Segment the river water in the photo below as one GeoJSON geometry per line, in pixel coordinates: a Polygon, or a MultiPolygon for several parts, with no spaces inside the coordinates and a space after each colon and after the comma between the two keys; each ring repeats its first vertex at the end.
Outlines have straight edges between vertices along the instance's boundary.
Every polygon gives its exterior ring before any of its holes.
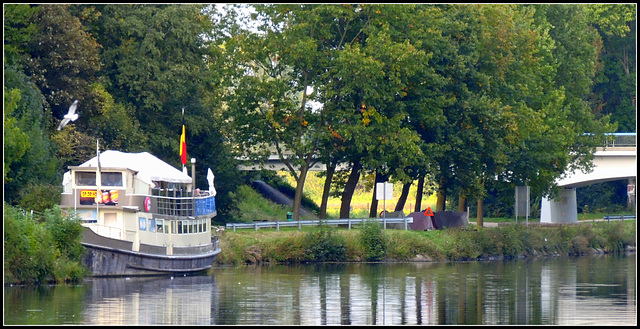
{"type": "Polygon", "coordinates": [[[216,267],[204,275],[180,277],[114,278],[90,278],[78,285],[57,285],[33,287],[10,286],[4,288],[4,324],[37,325],[75,324],[86,325],[383,325],[419,324],[574,325],[637,325],[636,254],[610,255],[571,257],[556,257],[499,261],[434,263],[354,264],[273,265],[226,267],[216,267]]]}

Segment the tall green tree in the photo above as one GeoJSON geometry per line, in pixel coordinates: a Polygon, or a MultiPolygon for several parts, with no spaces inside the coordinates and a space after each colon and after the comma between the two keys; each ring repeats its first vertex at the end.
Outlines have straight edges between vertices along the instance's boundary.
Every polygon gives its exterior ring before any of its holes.
{"type": "Polygon", "coordinates": [[[212,29],[212,21],[203,11],[204,5],[155,5],[137,4],[132,5],[96,5],[84,11],[92,14],[87,16],[87,23],[92,33],[103,47],[101,55],[104,66],[100,73],[106,91],[113,96],[115,103],[123,107],[122,113],[137,120],[145,135],[142,139],[147,141],[147,151],[175,165],[179,164],[178,140],[181,132],[181,110],[185,107],[185,123],[187,127],[187,151],[191,158],[189,143],[190,137],[210,133],[211,109],[204,109],[202,104],[204,79],[207,75],[206,59],[207,51],[207,37],[212,29]]]}
{"type": "Polygon", "coordinates": [[[308,101],[313,97],[309,91],[315,84],[320,73],[318,44],[324,33],[318,26],[319,17],[316,5],[256,5],[260,33],[245,31],[235,36],[225,45],[229,52],[233,52],[232,63],[237,69],[229,81],[233,84],[229,94],[227,111],[225,115],[230,125],[230,139],[236,150],[236,154],[249,157],[255,160],[265,159],[271,153],[277,154],[296,181],[296,190],[293,207],[293,218],[298,219],[304,184],[308,170],[316,161],[318,137],[321,132],[323,109],[314,109],[308,101]]]}
{"type": "MultiPolygon", "coordinates": [[[[14,205],[19,203],[21,196],[27,194],[34,185],[58,184],[62,177],[60,170],[60,162],[56,155],[56,147],[51,143],[47,127],[50,114],[44,107],[44,98],[35,84],[30,81],[29,77],[12,65],[8,66],[5,65],[4,76],[5,99],[4,116],[5,127],[4,132],[4,200],[14,205]]],[[[59,193],[51,192],[59,198],[59,193]]]]}
{"type": "MultiPolygon", "coordinates": [[[[69,5],[56,5],[41,5],[34,17],[34,22],[37,28],[37,32],[28,44],[28,58],[26,62],[26,72],[36,84],[44,96],[46,106],[51,108],[53,117],[57,120],[62,118],[73,101],[77,99],[83,102],[89,99],[90,86],[96,77],[96,73],[101,67],[99,52],[100,46],[96,41],[85,29],[80,20],[69,12],[69,5]]],[[[76,121],[76,125],[81,125],[83,121],[76,121]]],[[[84,109],[78,108],[79,113],[84,109]]],[[[57,126],[57,121],[52,125],[57,126]]]]}
{"type": "Polygon", "coordinates": [[[590,23],[597,29],[602,40],[602,47],[599,58],[599,69],[596,75],[593,87],[593,93],[590,99],[594,113],[599,116],[610,115],[611,121],[618,124],[617,132],[636,132],[636,75],[637,67],[636,44],[637,6],[633,4],[591,4],[586,6],[590,23]]]}
{"type": "Polygon", "coordinates": [[[36,27],[33,18],[39,8],[26,4],[7,4],[3,6],[4,10],[3,20],[4,24],[4,65],[15,65],[19,66],[23,64],[24,56],[27,52],[29,42],[36,32],[36,27]]]}
{"type": "Polygon", "coordinates": [[[3,123],[3,158],[4,162],[3,179],[4,184],[6,184],[12,180],[11,168],[12,164],[18,162],[23,157],[30,145],[27,134],[17,125],[17,120],[14,115],[16,109],[21,97],[20,89],[15,89],[7,90],[5,85],[4,92],[3,123]]]}
{"type": "Polygon", "coordinates": [[[421,141],[417,134],[409,125],[405,99],[410,78],[424,71],[424,64],[430,55],[412,45],[404,30],[418,26],[417,17],[411,13],[417,7],[396,5],[364,5],[360,6],[344,6],[351,14],[346,20],[336,22],[341,42],[347,40],[343,48],[336,51],[320,90],[323,105],[332,111],[326,125],[330,130],[330,141],[342,147],[337,154],[323,148],[323,153],[330,157],[335,154],[345,162],[352,164],[351,173],[343,189],[340,217],[345,218],[349,217],[350,201],[361,172],[373,172],[384,170],[383,177],[395,176],[398,181],[407,181],[411,179],[406,173],[405,169],[424,159],[419,145],[421,141]]]}
{"type": "MultiPolygon", "coordinates": [[[[531,7],[514,5],[444,5],[443,10],[449,19],[443,25],[443,35],[449,37],[452,51],[436,58],[445,65],[435,68],[448,81],[442,91],[448,101],[443,103],[442,114],[430,133],[426,135],[428,142],[434,143],[435,156],[437,165],[435,176],[439,184],[438,210],[444,209],[446,193],[454,188],[464,196],[478,197],[478,219],[482,222],[482,201],[488,184],[522,184],[526,182],[534,184],[540,193],[547,192],[553,181],[567,169],[586,167],[598,141],[583,134],[590,131],[597,134],[607,130],[606,119],[597,123],[585,101],[590,81],[593,76],[596,52],[585,49],[571,52],[554,50],[554,40],[549,34],[549,25],[541,24],[531,7]],[[576,76],[577,80],[567,79],[569,75],[576,76]],[[564,94],[571,87],[570,95],[564,94]]],[[[585,43],[598,41],[589,37],[590,30],[581,31],[585,43]]]]}
{"type": "MultiPolygon", "coordinates": [[[[100,46],[86,30],[79,19],[71,13],[69,5],[38,5],[33,7],[33,14],[28,17],[29,26],[21,31],[28,31],[33,27],[34,31],[29,38],[23,38],[21,61],[16,67],[23,68],[26,76],[36,87],[41,95],[37,101],[30,96],[32,109],[31,115],[37,115],[38,119],[33,122],[32,128],[40,130],[32,136],[44,135],[41,148],[46,149],[43,156],[48,156],[60,166],[53,171],[63,172],[68,165],[75,164],[67,161],[70,157],[63,153],[57,153],[72,144],[78,147],[71,150],[71,154],[79,154],[78,149],[88,148],[88,145],[77,143],[81,141],[91,141],[85,131],[89,117],[87,103],[91,99],[90,85],[96,78],[96,73],[101,67],[99,52],[100,46]],[[80,138],[74,140],[68,131],[56,132],[55,128],[74,100],[79,100],[78,113],[81,119],[70,124],[67,130],[74,130],[78,126],[77,134],[80,138]],[[56,154],[50,154],[50,139],[54,150],[56,154]]],[[[49,177],[33,175],[41,181],[58,185],[59,182],[49,182],[51,173],[49,177]]],[[[44,168],[43,163],[31,168],[44,168]]],[[[33,118],[23,118],[28,122],[33,118]]]]}

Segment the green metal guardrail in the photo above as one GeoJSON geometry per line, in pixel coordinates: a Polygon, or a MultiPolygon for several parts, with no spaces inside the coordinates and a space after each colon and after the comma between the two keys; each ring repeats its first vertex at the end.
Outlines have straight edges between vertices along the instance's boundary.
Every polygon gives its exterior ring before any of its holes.
{"type": "MultiPolygon", "coordinates": [[[[225,228],[232,228],[235,233],[236,228],[253,228],[257,231],[260,228],[275,228],[279,231],[279,227],[293,227],[298,226],[299,230],[303,226],[334,225],[348,225],[348,228],[351,229],[352,224],[357,224],[369,220],[369,218],[362,218],[358,219],[341,219],[319,220],[309,220],[287,221],[271,221],[265,222],[243,223],[227,223],[225,228]]],[[[408,224],[413,222],[413,217],[406,217],[404,218],[376,218],[375,221],[383,224],[383,228],[386,229],[386,224],[392,224],[397,223],[404,224],[404,229],[408,231],[408,224]]]]}
{"type": "Polygon", "coordinates": [[[604,220],[605,218],[609,223],[611,219],[618,219],[622,220],[629,219],[634,219],[637,217],[634,215],[607,215],[609,216],[604,216],[604,220]]]}

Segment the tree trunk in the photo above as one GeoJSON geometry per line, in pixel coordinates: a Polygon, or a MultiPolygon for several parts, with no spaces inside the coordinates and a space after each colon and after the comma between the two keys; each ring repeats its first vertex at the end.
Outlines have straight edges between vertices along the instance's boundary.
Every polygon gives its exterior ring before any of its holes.
{"type": "Polygon", "coordinates": [[[327,208],[331,185],[332,179],[335,172],[336,164],[331,164],[327,166],[325,182],[324,183],[322,198],[320,207],[320,211],[319,218],[322,219],[327,219],[327,208]]]}
{"type": "Polygon", "coordinates": [[[359,179],[360,175],[360,170],[362,166],[359,159],[354,161],[350,175],[348,179],[342,195],[341,201],[340,214],[340,218],[350,218],[350,206],[354,191],[359,179]]]}
{"type": "Polygon", "coordinates": [[[477,209],[477,216],[476,214],[477,220],[477,227],[482,229],[483,225],[483,210],[484,190],[484,181],[482,181],[480,187],[481,185],[481,190],[478,198],[477,209]]]}
{"type": "Polygon", "coordinates": [[[446,199],[446,188],[443,181],[442,180],[439,184],[437,195],[437,198],[436,211],[445,211],[446,199]]]}
{"type": "Polygon", "coordinates": [[[478,228],[482,228],[483,226],[483,198],[482,196],[478,198],[477,203],[477,226],[478,228]]]}
{"type": "Polygon", "coordinates": [[[424,183],[424,177],[420,177],[418,180],[418,183],[416,195],[416,202],[414,210],[415,212],[419,212],[422,210],[421,207],[422,198],[424,183]]]}
{"type": "Polygon", "coordinates": [[[465,212],[466,210],[466,197],[462,192],[459,194],[458,211],[461,212],[465,212]]]}
{"type": "Polygon", "coordinates": [[[402,192],[394,210],[395,211],[403,211],[409,192],[412,182],[408,182],[408,183],[403,184],[402,192]]]}
{"type": "Polygon", "coordinates": [[[377,183],[379,182],[383,182],[383,177],[380,173],[376,171],[373,191],[370,210],[369,217],[372,218],[376,218],[378,217],[377,213],[378,205],[378,201],[376,197],[377,191],[377,183]]]}
{"type": "Polygon", "coordinates": [[[293,206],[293,211],[292,220],[299,220],[299,214],[301,205],[301,201],[303,193],[303,190],[305,182],[309,167],[308,165],[303,165],[300,169],[300,173],[296,185],[295,194],[293,206]]]}

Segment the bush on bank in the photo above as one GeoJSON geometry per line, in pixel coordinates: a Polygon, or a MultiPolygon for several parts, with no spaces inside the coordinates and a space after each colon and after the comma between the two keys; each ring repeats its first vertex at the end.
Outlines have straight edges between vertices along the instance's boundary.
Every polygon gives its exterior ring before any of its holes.
{"type": "Polygon", "coordinates": [[[408,261],[423,260],[440,261],[475,260],[494,259],[548,255],[584,255],[598,252],[615,253],[624,252],[628,246],[636,246],[635,221],[617,221],[612,223],[605,222],[589,223],[551,227],[516,225],[509,225],[477,230],[473,227],[435,231],[382,230],[376,223],[365,223],[351,230],[326,226],[306,227],[301,231],[294,229],[276,231],[272,229],[263,229],[258,231],[244,230],[223,233],[220,237],[222,251],[217,260],[221,264],[253,264],[266,262],[285,263],[295,263],[333,261],[408,261]]]}
{"type": "Polygon", "coordinates": [[[79,220],[65,217],[58,206],[45,210],[38,220],[25,213],[19,208],[11,206],[4,203],[4,283],[11,283],[77,282],[87,275],[87,269],[82,265],[81,258],[84,248],[81,244],[81,226],[79,220]]]}

